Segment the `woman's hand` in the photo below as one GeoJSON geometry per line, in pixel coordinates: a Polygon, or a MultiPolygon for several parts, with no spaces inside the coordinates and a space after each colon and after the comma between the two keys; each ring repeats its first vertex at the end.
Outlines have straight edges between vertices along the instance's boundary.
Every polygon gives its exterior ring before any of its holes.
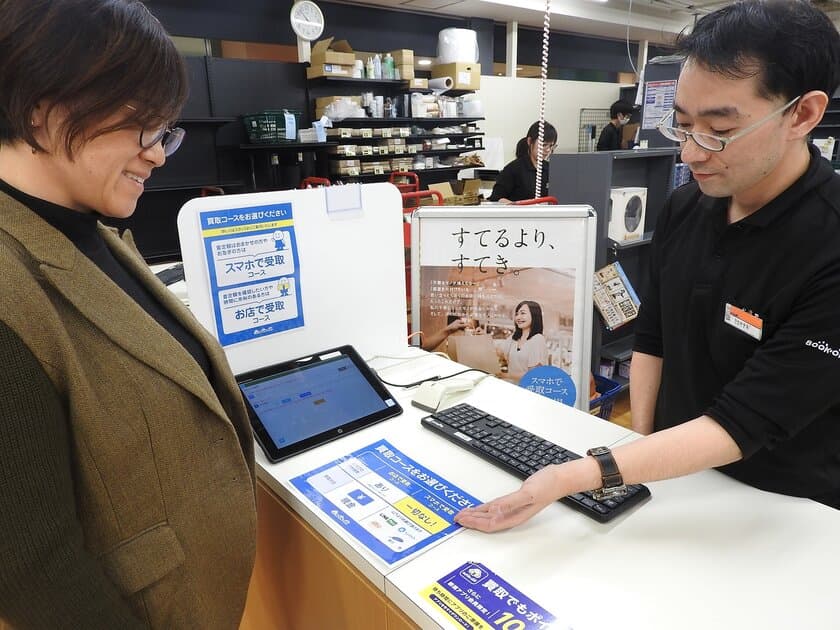
{"type": "Polygon", "coordinates": [[[561,485],[559,481],[560,466],[548,465],[527,478],[519,490],[473,508],[467,508],[456,514],[455,521],[462,526],[486,532],[494,532],[510,528],[524,523],[547,506],[563,496],[560,489],[561,485]]]}

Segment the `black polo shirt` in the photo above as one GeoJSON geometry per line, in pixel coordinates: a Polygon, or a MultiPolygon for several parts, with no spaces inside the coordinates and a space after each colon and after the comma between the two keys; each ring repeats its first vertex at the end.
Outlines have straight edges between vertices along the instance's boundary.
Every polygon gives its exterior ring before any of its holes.
{"type": "Polygon", "coordinates": [[[602,130],[599,137],[596,148],[597,151],[620,150],[621,146],[621,129],[609,122],[602,130]]]}
{"type": "Polygon", "coordinates": [[[776,199],[737,223],[727,225],[728,200],[704,196],[694,182],[674,191],[658,221],[651,250],[651,279],[636,326],[635,351],[663,357],[662,377],[656,409],[655,430],[671,427],[705,414],[719,422],[740,447],[745,459],[720,469],[731,476],[764,490],[813,498],[840,508],[840,178],[812,146],[808,171],[776,199]],[[733,320],[731,307],[746,313],[733,320]]]}
{"type": "MultiPolygon", "coordinates": [[[[513,201],[527,200],[535,198],[536,169],[528,155],[521,158],[517,158],[505,166],[498,176],[490,197],[488,201],[497,201],[504,198],[513,201]]],[[[548,196],[549,161],[543,161],[542,174],[542,190],[540,197],[548,196]]]]}

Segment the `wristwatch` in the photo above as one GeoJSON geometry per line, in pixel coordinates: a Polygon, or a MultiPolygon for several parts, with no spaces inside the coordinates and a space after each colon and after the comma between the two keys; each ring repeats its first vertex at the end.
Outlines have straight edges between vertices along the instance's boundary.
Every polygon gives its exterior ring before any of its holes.
{"type": "Polygon", "coordinates": [[[602,480],[602,487],[592,491],[593,498],[599,501],[617,496],[624,496],[627,492],[627,488],[624,482],[615,460],[609,448],[601,446],[589,449],[587,455],[592,456],[596,461],[600,467],[602,480]]]}

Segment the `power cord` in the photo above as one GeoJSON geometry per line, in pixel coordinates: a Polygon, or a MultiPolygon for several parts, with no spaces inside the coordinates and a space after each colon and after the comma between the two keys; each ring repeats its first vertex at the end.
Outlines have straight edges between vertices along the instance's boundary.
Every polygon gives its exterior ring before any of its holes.
{"type": "Polygon", "coordinates": [[[452,378],[468,372],[478,372],[488,376],[491,374],[486,371],[474,368],[470,368],[445,376],[436,376],[430,377],[406,384],[398,384],[385,381],[375,369],[374,372],[382,383],[388,386],[403,388],[408,388],[415,387],[427,382],[431,382],[440,381],[452,378]]]}

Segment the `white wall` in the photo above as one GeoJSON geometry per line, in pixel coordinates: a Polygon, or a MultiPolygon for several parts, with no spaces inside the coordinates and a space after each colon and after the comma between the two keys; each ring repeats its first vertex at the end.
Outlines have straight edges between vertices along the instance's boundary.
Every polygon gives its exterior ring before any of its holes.
{"type": "MultiPolygon", "coordinates": [[[[503,140],[504,164],[515,158],[515,145],[526,133],[530,125],[539,118],[539,102],[540,80],[531,78],[518,78],[491,76],[482,76],[479,94],[483,105],[485,121],[480,124],[487,138],[498,137],[503,140]]],[[[609,109],[610,105],[619,98],[619,84],[581,81],[548,80],[546,92],[546,120],[555,126],[558,133],[557,152],[577,152],[578,140],[579,110],[583,108],[596,108],[609,109]]]]}

